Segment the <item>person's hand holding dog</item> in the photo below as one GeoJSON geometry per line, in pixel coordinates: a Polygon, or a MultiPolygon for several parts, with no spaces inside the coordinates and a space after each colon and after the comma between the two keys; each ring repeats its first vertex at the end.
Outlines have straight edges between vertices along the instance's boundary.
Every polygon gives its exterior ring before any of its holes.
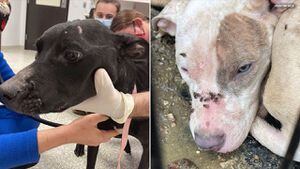
{"type": "Polygon", "coordinates": [[[40,131],[39,131],[37,136],[38,138],[39,153],[41,153],[55,147],[66,144],[70,143],[74,143],[87,145],[92,146],[97,146],[102,143],[109,141],[113,137],[117,136],[119,133],[115,130],[104,131],[97,128],[97,124],[108,119],[108,118],[102,115],[98,114],[92,114],[90,115],[84,116],[80,118],[75,120],[71,123],[67,125],[56,128],[40,131]]]}

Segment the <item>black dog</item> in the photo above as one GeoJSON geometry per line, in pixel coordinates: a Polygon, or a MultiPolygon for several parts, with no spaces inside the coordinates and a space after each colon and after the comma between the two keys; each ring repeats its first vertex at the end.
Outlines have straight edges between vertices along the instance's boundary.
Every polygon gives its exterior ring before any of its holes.
{"type": "MultiPolygon", "coordinates": [[[[56,25],[45,31],[43,35],[38,39],[36,44],[37,50],[36,60],[9,80],[4,83],[0,86],[1,99],[5,104],[9,108],[17,112],[33,116],[33,115],[52,112],[61,112],[66,109],[79,103],[96,94],[94,83],[94,73],[99,68],[104,68],[108,73],[116,89],[125,93],[131,93],[136,83],[138,92],[149,90],[149,44],[145,41],[141,39],[130,35],[122,34],[115,34],[94,20],[76,20],[78,21],[69,22],[56,25]]],[[[148,120],[133,120],[129,133],[139,139],[142,143],[144,151],[139,168],[148,168],[148,141],[149,127],[148,120]]],[[[96,160],[98,147],[89,147],[88,156],[88,164],[87,168],[92,169],[95,165],[91,159],[96,160]]],[[[111,120],[102,127],[104,129],[112,129],[116,124],[111,120]]],[[[101,127],[101,123],[98,127],[101,127]]]]}

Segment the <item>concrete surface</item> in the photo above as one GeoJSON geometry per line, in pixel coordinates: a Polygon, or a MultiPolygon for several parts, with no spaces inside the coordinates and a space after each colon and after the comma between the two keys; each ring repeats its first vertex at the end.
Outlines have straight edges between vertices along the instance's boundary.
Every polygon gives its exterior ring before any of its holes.
{"type": "MultiPolygon", "coordinates": [[[[41,155],[40,162],[35,166],[31,168],[35,169],[84,169],[86,165],[86,154],[82,157],[76,157],[73,152],[75,148],[75,144],[67,144],[69,145],[64,145],[46,152],[41,155]]],[[[36,52],[28,50],[23,50],[23,47],[2,47],[2,51],[6,60],[13,70],[16,73],[34,61],[35,56],[36,52]]],[[[120,139],[113,138],[112,141],[100,145],[96,167],[98,169],[110,169],[117,168],[117,160],[121,142],[120,143],[120,139]]],[[[123,154],[121,165],[122,168],[127,168],[134,169],[138,167],[141,157],[143,149],[141,143],[135,138],[130,136],[129,141],[132,147],[132,155],[123,154]]],[[[79,117],[68,110],[64,112],[57,114],[50,114],[42,115],[42,117],[48,120],[64,124],[70,123],[70,122],[79,117]]],[[[43,130],[51,127],[49,127],[44,125],[40,125],[39,130],[43,130]]]]}

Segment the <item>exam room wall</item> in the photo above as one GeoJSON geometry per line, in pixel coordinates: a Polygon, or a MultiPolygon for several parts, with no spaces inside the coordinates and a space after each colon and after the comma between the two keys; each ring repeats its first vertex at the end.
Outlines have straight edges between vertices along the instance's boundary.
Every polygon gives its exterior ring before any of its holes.
{"type": "MultiPolygon", "coordinates": [[[[24,46],[25,40],[26,17],[27,7],[27,0],[10,0],[10,1],[12,8],[12,12],[6,28],[2,34],[2,46],[24,46]]],[[[84,0],[70,0],[69,10],[68,15],[68,20],[80,19],[84,19],[84,15],[85,11],[83,7],[82,8],[82,4],[84,0]]]]}
{"type": "MultiPolygon", "coordinates": [[[[12,8],[12,12],[6,28],[2,34],[2,46],[24,46],[25,40],[26,17],[27,7],[27,0],[10,0],[10,1],[12,8]]],[[[82,4],[84,0],[70,0],[70,3],[68,15],[68,20],[80,19],[84,19],[84,16],[83,16],[85,12],[82,6],[82,4]]]]}
{"type": "Polygon", "coordinates": [[[10,0],[10,2],[12,6],[12,12],[10,16],[10,18],[4,31],[2,32],[1,43],[2,46],[23,46],[25,41],[25,33],[26,5],[27,0],[10,0]]]}

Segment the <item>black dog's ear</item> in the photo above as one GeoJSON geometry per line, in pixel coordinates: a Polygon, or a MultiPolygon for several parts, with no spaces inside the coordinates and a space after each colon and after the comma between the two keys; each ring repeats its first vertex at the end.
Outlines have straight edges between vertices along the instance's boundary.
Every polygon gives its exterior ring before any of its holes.
{"type": "Polygon", "coordinates": [[[129,58],[130,60],[134,64],[134,68],[136,72],[136,81],[135,81],[137,89],[138,92],[143,91],[147,91],[149,88],[149,45],[147,41],[141,38],[139,38],[133,35],[127,34],[115,34],[116,38],[116,42],[115,42],[119,49],[118,49],[120,53],[119,59],[122,60],[122,58],[129,58]]]}
{"type": "Polygon", "coordinates": [[[40,53],[43,47],[43,43],[41,39],[41,37],[40,37],[35,41],[34,45],[36,48],[38,53],[40,53]]]}
{"type": "Polygon", "coordinates": [[[130,34],[121,34],[119,33],[114,35],[117,37],[115,42],[119,48],[121,57],[140,58],[144,57],[148,55],[149,46],[148,42],[143,39],[130,34]]]}

